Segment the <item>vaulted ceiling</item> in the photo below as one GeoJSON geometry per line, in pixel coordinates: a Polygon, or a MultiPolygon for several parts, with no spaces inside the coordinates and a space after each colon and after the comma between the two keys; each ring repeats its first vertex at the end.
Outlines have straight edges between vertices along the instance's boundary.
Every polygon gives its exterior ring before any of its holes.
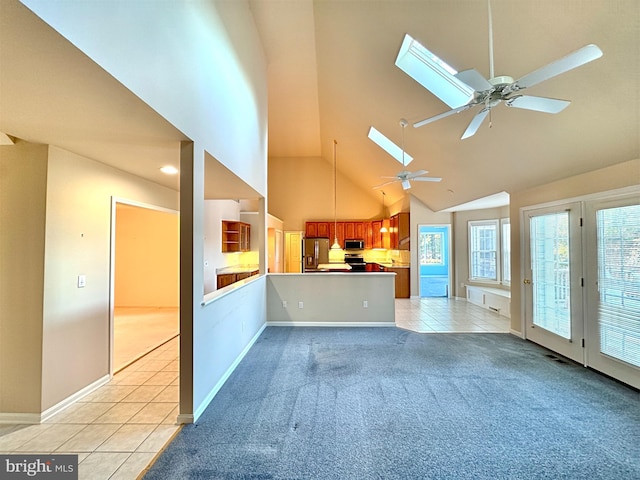
{"type": "MultiPolygon", "coordinates": [[[[408,170],[428,170],[430,175],[444,178],[440,183],[414,182],[410,193],[436,211],[500,192],[514,191],[640,157],[640,3],[635,0],[492,0],[495,74],[520,77],[592,42],[605,52],[601,58],[526,90],[526,94],[571,100],[571,106],[556,115],[498,106],[473,137],[459,140],[477,110],[470,110],[418,128],[406,127],[404,145],[414,159],[408,170]]],[[[489,33],[487,0],[294,0],[270,1],[252,0],[251,5],[268,59],[269,91],[269,157],[321,156],[331,163],[333,139],[338,141],[339,170],[362,188],[369,190],[383,181],[379,177],[397,174],[401,165],[366,137],[371,125],[400,145],[402,141],[401,117],[412,123],[446,111],[450,108],[393,64],[406,32],[459,71],[475,68],[487,79],[489,75],[489,33]]],[[[384,188],[391,202],[405,194],[398,183],[384,188]]]]}
{"type": "MultiPolygon", "coordinates": [[[[475,111],[464,112],[416,129],[409,125],[405,131],[405,148],[414,158],[409,170],[424,169],[443,180],[439,183],[414,183],[410,193],[436,211],[500,192],[517,190],[640,157],[640,3],[636,0],[492,0],[496,74],[517,78],[592,42],[603,50],[604,57],[527,90],[527,94],[572,100],[570,107],[555,115],[498,106],[473,138],[459,140],[475,111]]],[[[400,145],[401,141],[400,118],[413,122],[447,111],[449,107],[393,65],[404,35],[408,33],[459,71],[475,67],[485,78],[489,76],[487,0],[249,0],[268,60],[269,102],[269,157],[318,157],[332,163],[333,140],[339,141],[339,171],[377,199],[373,186],[382,183],[381,177],[396,174],[402,166],[366,137],[371,125],[400,145]]],[[[178,180],[159,176],[157,167],[177,156],[177,142],[185,137],[15,0],[0,1],[0,130],[30,141],[52,143],[176,189],[178,180]]],[[[390,203],[400,199],[405,193],[398,184],[384,188],[390,203]]],[[[219,193],[227,187],[243,189],[242,182],[235,185],[230,172],[223,172],[219,193]]]]}

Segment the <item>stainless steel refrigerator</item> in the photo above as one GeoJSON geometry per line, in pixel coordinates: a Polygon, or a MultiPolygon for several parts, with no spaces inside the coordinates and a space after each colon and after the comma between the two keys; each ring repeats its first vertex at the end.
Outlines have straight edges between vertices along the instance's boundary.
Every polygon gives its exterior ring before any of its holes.
{"type": "Polygon", "coordinates": [[[303,250],[304,254],[303,259],[303,271],[310,271],[317,270],[319,264],[324,264],[329,263],[329,238],[305,238],[303,241],[303,250]]]}

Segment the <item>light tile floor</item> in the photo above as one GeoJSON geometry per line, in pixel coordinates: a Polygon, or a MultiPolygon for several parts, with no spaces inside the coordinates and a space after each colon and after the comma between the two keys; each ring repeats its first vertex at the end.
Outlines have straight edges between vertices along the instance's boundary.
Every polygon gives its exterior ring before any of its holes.
{"type": "Polygon", "coordinates": [[[396,326],[421,333],[510,333],[510,319],[491,311],[470,303],[463,298],[431,297],[433,298],[405,299],[395,299],[396,326]]]}
{"type": "Polygon", "coordinates": [[[158,453],[179,429],[176,420],[178,413],[178,391],[179,385],[178,352],[179,340],[175,337],[114,376],[110,382],[40,425],[0,425],[0,453],[78,454],[79,468],[79,480],[135,480],[147,467],[158,453]]]}
{"type": "MultiPolygon", "coordinates": [[[[116,374],[110,382],[41,425],[0,425],[0,453],[36,453],[40,454],[61,453],[79,454],[79,480],[130,480],[138,478],[179,429],[176,420],[178,412],[178,349],[179,341],[176,337],[116,374]]],[[[396,325],[401,328],[424,333],[461,333],[466,332],[509,333],[510,319],[469,303],[465,299],[423,298],[419,299],[395,299],[396,325]]]]}

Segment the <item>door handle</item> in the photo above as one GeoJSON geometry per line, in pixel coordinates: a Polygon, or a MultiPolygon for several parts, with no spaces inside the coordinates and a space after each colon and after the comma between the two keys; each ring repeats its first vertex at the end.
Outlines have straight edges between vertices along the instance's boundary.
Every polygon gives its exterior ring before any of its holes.
{"type": "Polygon", "coordinates": [[[531,284],[531,280],[527,279],[524,279],[523,281],[523,285],[524,284],[526,285],[531,284]]]}

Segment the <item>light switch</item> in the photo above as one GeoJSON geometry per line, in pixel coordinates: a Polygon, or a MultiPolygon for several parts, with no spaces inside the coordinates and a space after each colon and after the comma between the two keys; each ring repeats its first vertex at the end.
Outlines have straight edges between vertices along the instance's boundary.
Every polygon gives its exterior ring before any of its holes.
{"type": "Polygon", "coordinates": [[[78,275],[77,280],[77,287],[80,288],[84,288],[86,284],[86,275],[78,275]]]}

